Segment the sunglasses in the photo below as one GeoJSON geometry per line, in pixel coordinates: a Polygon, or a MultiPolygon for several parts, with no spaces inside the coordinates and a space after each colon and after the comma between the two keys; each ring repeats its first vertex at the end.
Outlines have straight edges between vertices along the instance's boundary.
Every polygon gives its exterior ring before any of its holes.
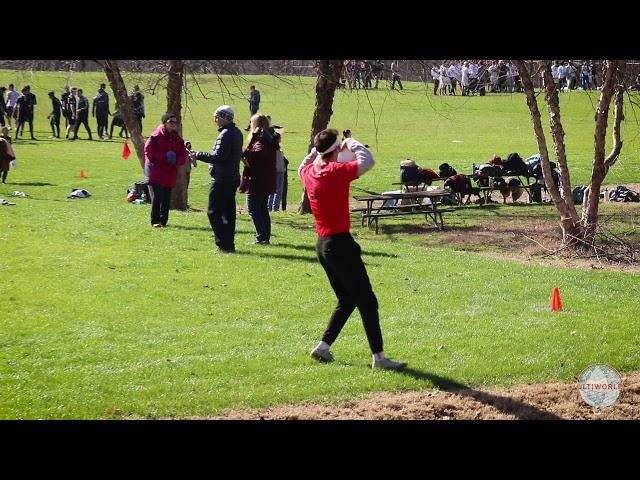
{"type": "Polygon", "coordinates": [[[166,123],[168,123],[177,124],[177,120],[173,119],[169,120],[168,119],[166,123]]]}

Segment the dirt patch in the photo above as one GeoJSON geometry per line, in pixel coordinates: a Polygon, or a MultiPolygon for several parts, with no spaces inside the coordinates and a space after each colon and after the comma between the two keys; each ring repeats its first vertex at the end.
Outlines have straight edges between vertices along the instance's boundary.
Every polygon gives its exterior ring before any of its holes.
{"type": "MultiPolygon", "coordinates": [[[[557,216],[537,211],[527,211],[525,204],[516,211],[501,211],[499,217],[489,216],[479,216],[479,224],[472,226],[455,225],[438,232],[438,241],[435,243],[431,235],[424,238],[424,247],[434,246],[439,247],[445,244],[456,250],[473,252],[483,256],[494,258],[508,259],[529,264],[533,263],[566,268],[589,269],[640,272],[640,264],[638,252],[640,248],[640,232],[638,232],[639,204],[631,203],[605,202],[613,207],[613,213],[609,207],[606,214],[601,213],[601,223],[610,238],[597,235],[597,245],[610,253],[620,252],[619,244],[611,243],[611,228],[626,232],[616,234],[618,239],[623,239],[636,250],[634,263],[629,261],[628,247],[624,248],[625,255],[615,261],[594,255],[589,256],[592,252],[580,254],[571,249],[562,249],[562,234],[557,216]]],[[[432,225],[426,224],[420,227],[401,226],[406,233],[418,234],[432,230],[432,225]]],[[[629,184],[628,187],[636,191],[640,191],[640,184],[629,184]]],[[[499,210],[501,206],[501,203],[490,207],[499,210]]],[[[553,206],[549,206],[551,212],[557,213],[553,206]]],[[[608,185],[609,190],[614,190],[616,186],[608,185]]],[[[387,231],[396,227],[392,225],[387,231]]]]}
{"type": "Polygon", "coordinates": [[[600,409],[592,407],[582,400],[576,383],[557,383],[514,386],[506,389],[477,389],[452,387],[440,390],[400,393],[376,393],[357,401],[353,401],[336,406],[316,404],[277,407],[268,409],[248,410],[228,410],[213,419],[341,419],[398,420],[421,419],[436,420],[471,419],[475,420],[504,419],[640,419],[640,371],[622,377],[623,385],[620,396],[614,405],[600,409]]]}
{"type": "Polygon", "coordinates": [[[536,264],[567,268],[636,272],[640,272],[640,263],[612,262],[602,258],[582,258],[575,253],[569,250],[565,252],[557,250],[562,241],[561,232],[558,226],[546,219],[536,218],[528,218],[526,225],[516,218],[494,223],[487,222],[475,227],[470,227],[461,229],[453,228],[438,234],[446,238],[446,244],[457,250],[472,251],[480,255],[494,258],[507,259],[528,264],[536,264]]]}

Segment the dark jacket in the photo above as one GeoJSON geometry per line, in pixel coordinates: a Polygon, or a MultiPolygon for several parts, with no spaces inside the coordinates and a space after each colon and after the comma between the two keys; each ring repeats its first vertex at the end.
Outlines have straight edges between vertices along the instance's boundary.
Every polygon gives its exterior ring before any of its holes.
{"type": "Polygon", "coordinates": [[[144,95],[139,91],[134,91],[130,96],[131,100],[133,104],[133,108],[134,112],[138,118],[145,118],[144,95]]]}
{"type": "Polygon", "coordinates": [[[54,96],[50,97],[52,104],[52,110],[51,115],[58,118],[61,116],[62,106],[60,99],[59,99],[54,96]]]}
{"type": "Polygon", "coordinates": [[[220,182],[239,183],[240,179],[239,166],[242,153],[242,149],[243,137],[241,132],[234,123],[230,123],[219,129],[219,134],[215,142],[211,153],[205,152],[196,152],[196,159],[209,164],[209,172],[215,182],[220,182]]]}
{"type": "Polygon", "coordinates": [[[172,188],[176,185],[177,170],[178,166],[183,165],[187,162],[188,157],[188,153],[184,145],[184,141],[177,132],[168,137],[163,125],[159,125],[147,140],[144,147],[145,161],[145,175],[149,178],[148,182],[152,184],[159,184],[164,187],[172,188]],[[173,150],[176,155],[176,164],[174,165],[167,163],[166,154],[169,150],[173,150]]]}
{"type": "Polygon", "coordinates": [[[254,135],[248,147],[244,150],[243,155],[248,164],[247,173],[251,180],[249,194],[263,196],[276,192],[276,160],[277,144],[273,136],[261,132],[260,134],[254,135]]]}
{"type": "Polygon", "coordinates": [[[77,106],[76,117],[79,122],[86,121],[88,120],[89,108],[89,103],[87,98],[83,95],[78,95],[77,106]]]}
{"type": "Polygon", "coordinates": [[[108,116],[110,112],[109,109],[109,98],[107,93],[103,91],[99,91],[99,92],[93,99],[92,116],[96,116],[101,117],[108,116]]]}

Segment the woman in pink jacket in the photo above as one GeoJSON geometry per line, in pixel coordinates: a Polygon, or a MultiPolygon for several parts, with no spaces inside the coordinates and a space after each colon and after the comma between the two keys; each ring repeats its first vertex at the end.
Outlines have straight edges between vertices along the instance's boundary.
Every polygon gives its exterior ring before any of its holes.
{"type": "Polygon", "coordinates": [[[178,132],[178,120],[175,114],[167,113],[161,117],[161,123],[146,141],[144,149],[145,161],[145,174],[152,192],[151,225],[156,228],[165,227],[168,221],[169,208],[172,189],[176,183],[178,166],[185,164],[188,158],[188,152],[184,146],[184,142],[178,132]]]}

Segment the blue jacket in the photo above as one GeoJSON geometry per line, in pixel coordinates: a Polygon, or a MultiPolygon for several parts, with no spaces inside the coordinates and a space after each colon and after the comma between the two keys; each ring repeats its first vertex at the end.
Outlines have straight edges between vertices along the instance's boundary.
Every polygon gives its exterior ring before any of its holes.
{"type": "Polygon", "coordinates": [[[215,142],[211,153],[205,152],[196,152],[196,159],[209,164],[209,172],[212,177],[214,182],[240,182],[240,177],[239,166],[242,154],[243,136],[241,132],[234,123],[230,123],[219,129],[219,134],[215,142]]]}

